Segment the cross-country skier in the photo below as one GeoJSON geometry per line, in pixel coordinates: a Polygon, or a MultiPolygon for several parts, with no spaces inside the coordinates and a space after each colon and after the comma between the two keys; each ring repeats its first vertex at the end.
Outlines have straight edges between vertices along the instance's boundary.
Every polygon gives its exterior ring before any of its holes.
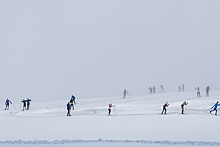
{"type": "Polygon", "coordinates": [[[111,108],[115,106],[111,104],[109,104],[108,107],[108,115],[112,114],[111,113],[111,108]]]}
{"type": "Polygon", "coordinates": [[[210,97],[209,96],[210,87],[208,85],[206,88],[206,97],[210,97]]]}
{"type": "Polygon", "coordinates": [[[182,114],[184,114],[184,106],[188,104],[185,100],[181,105],[182,114]]]}
{"type": "Polygon", "coordinates": [[[167,108],[169,105],[167,101],[163,106],[163,109],[161,114],[163,114],[164,111],[166,112],[164,114],[166,114],[167,108]]]}
{"type": "Polygon", "coordinates": [[[11,103],[12,105],[12,102],[7,98],[5,103],[6,107],[5,110],[9,110],[9,104],[11,103]]]}
{"type": "Polygon", "coordinates": [[[125,89],[124,88],[123,94],[123,98],[126,98],[126,94],[128,94],[128,91],[125,89]]]}
{"type": "Polygon", "coordinates": [[[216,116],[217,114],[217,107],[220,106],[219,102],[218,101],[211,107],[214,109],[210,111],[211,114],[212,111],[216,111],[215,114],[216,116]]]}
{"type": "Polygon", "coordinates": [[[156,94],[156,88],[157,87],[153,86],[153,94],[156,94]]]}
{"type": "Polygon", "coordinates": [[[196,88],[197,92],[197,97],[201,97],[200,92],[200,88],[198,87],[196,88]]]}
{"type": "Polygon", "coordinates": [[[67,104],[67,116],[71,116],[70,112],[71,110],[71,106],[69,102],[67,104]]]}
{"type": "Polygon", "coordinates": [[[163,85],[160,85],[161,91],[161,93],[165,92],[163,88],[163,85]]]}
{"type": "Polygon", "coordinates": [[[26,108],[26,100],[24,98],[21,102],[23,103],[23,112],[26,108]]]}
{"type": "Polygon", "coordinates": [[[178,86],[179,92],[181,92],[181,86],[180,85],[178,86]]]}
{"type": "Polygon", "coordinates": [[[182,83],[182,91],[184,91],[185,87],[184,83],[183,85],[182,83]]]}
{"type": "Polygon", "coordinates": [[[148,88],[150,92],[150,94],[152,94],[152,90],[153,88],[151,86],[148,88]]]}
{"type": "Polygon", "coordinates": [[[27,98],[26,103],[27,101],[27,110],[29,110],[30,104],[31,99],[27,98]]]}

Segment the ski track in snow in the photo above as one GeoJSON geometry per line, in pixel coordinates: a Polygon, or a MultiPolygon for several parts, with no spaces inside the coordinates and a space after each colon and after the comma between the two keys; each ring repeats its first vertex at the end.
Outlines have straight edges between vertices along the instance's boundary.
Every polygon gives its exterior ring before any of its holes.
{"type": "Polygon", "coordinates": [[[11,140],[4,141],[0,141],[0,145],[10,144],[13,145],[23,144],[24,145],[30,144],[30,145],[55,144],[67,144],[84,143],[121,143],[127,144],[125,143],[140,144],[151,144],[168,145],[184,145],[201,146],[220,146],[220,142],[199,141],[170,141],[166,140],[162,141],[142,140],[104,140],[100,138],[101,139],[95,140],[83,140],[79,139],[73,140],[56,140],[52,141],[44,140],[24,141],[25,140],[9,141],[11,140]]]}

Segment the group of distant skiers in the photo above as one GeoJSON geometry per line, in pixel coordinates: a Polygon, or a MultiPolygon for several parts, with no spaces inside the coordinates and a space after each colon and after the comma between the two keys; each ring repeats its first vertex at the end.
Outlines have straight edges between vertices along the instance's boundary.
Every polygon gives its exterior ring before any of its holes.
{"type": "MultiPolygon", "coordinates": [[[[74,105],[76,105],[75,98],[75,97],[76,96],[72,95],[70,100],[67,104],[67,116],[71,116],[70,111],[71,113],[71,109],[74,110],[74,105]]],[[[31,109],[30,108],[30,104],[31,100],[30,98],[25,99],[27,100],[23,99],[21,102],[23,103],[23,107],[22,111],[31,109]]],[[[210,113],[214,111],[215,111],[215,115],[217,115],[217,107],[220,106],[219,102],[218,101],[213,105],[212,109],[214,109],[210,111],[210,113]]],[[[161,114],[167,114],[167,108],[169,105],[169,103],[167,101],[163,106],[163,108],[161,114]]],[[[9,105],[13,103],[7,98],[5,102],[6,108],[5,106],[5,110],[9,110],[9,105]]],[[[184,107],[188,104],[185,100],[181,105],[181,114],[184,114],[184,107]]],[[[155,94],[156,92],[156,88],[154,85],[151,89],[151,87],[149,88],[150,92],[150,94],[155,94]]],[[[115,107],[115,105],[109,104],[108,107],[108,115],[111,115],[111,111],[112,107],[115,107]]],[[[195,88],[197,96],[197,97],[201,97],[200,92],[200,88],[198,87],[196,88],[195,88]]],[[[210,88],[208,85],[205,90],[206,92],[206,97],[210,96],[209,95],[210,88]]],[[[126,98],[127,93],[128,94],[130,95],[126,89],[124,89],[123,94],[123,98],[126,98]]],[[[179,91],[184,91],[184,84],[180,85],[182,86],[179,85],[179,91]]],[[[161,91],[161,93],[164,92],[163,85],[160,85],[161,91]]]]}
{"type": "Polygon", "coordinates": [[[151,87],[151,86],[147,89],[149,89],[149,93],[152,94],[156,94],[156,87],[155,86],[151,87]]]}
{"type": "MultiPolygon", "coordinates": [[[[169,105],[167,101],[163,106],[163,110],[162,110],[161,114],[167,114],[166,111],[167,113],[167,108],[169,105]]],[[[188,104],[185,100],[181,105],[181,114],[184,114],[184,106],[188,104]]]]}
{"type": "MultiPolygon", "coordinates": [[[[151,87],[151,86],[147,89],[149,89],[149,93],[152,94],[156,94],[156,87],[154,86],[151,87]]],[[[185,85],[183,84],[178,86],[178,91],[180,92],[185,90],[185,85]]],[[[200,90],[200,88],[199,87],[195,88],[195,89],[197,97],[201,97],[200,90]]],[[[205,89],[206,93],[206,97],[209,97],[210,88],[208,85],[205,89]]],[[[163,85],[160,85],[160,91],[161,93],[165,92],[163,85]]]]}
{"type": "Polygon", "coordinates": [[[24,99],[20,101],[23,103],[23,107],[22,111],[27,110],[29,110],[30,106],[30,103],[31,99],[27,98],[26,100],[24,99]]]}
{"type": "MultiPolygon", "coordinates": [[[[31,100],[32,99],[28,98],[25,100],[26,99],[21,100],[21,103],[23,103],[23,110],[22,108],[23,112],[25,110],[29,110],[30,106],[30,102],[31,100]]],[[[9,105],[13,103],[7,98],[5,102],[5,107],[6,105],[5,110],[9,110],[9,105]]],[[[14,105],[13,107],[16,109],[16,108],[14,105]]]]}
{"type": "MultiPolygon", "coordinates": [[[[195,87],[196,94],[198,98],[201,97],[200,90],[200,88],[198,86],[196,89],[195,87]]],[[[206,93],[206,97],[209,97],[210,87],[208,85],[205,89],[206,93]]]]}
{"type": "MultiPolygon", "coordinates": [[[[210,112],[211,114],[214,110],[215,111],[215,115],[217,115],[218,108],[217,110],[218,106],[220,106],[219,102],[218,101],[211,107],[212,111],[211,109],[210,112]]],[[[162,110],[161,114],[167,114],[166,111],[167,113],[167,108],[169,105],[167,101],[163,106],[163,110],[162,110]]],[[[181,104],[181,114],[184,114],[184,107],[189,104],[185,101],[181,104]]]]}
{"type": "Polygon", "coordinates": [[[183,84],[181,85],[179,85],[178,88],[179,92],[186,90],[185,89],[185,85],[183,84]]]}

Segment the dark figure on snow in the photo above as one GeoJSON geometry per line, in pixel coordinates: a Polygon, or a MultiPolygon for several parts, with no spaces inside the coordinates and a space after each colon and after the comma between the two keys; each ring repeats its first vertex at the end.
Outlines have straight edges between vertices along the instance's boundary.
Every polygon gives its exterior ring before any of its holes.
{"type": "Polygon", "coordinates": [[[182,91],[186,90],[185,89],[185,85],[183,83],[182,85],[182,91]]]}
{"type": "Polygon", "coordinates": [[[27,101],[27,109],[28,111],[30,107],[30,103],[31,99],[27,98],[26,103],[27,101]]]}
{"type": "Polygon", "coordinates": [[[73,111],[74,109],[74,104],[76,104],[75,101],[75,96],[72,95],[70,100],[70,104],[73,111]]]}
{"type": "Polygon", "coordinates": [[[188,104],[185,100],[181,105],[182,114],[184,114],[184,106],[188,104]]]}
{"type": "Polygon", "coordinates": [[[200,88],[198,86],[196,89],[197,93],[197,97],[201,97],[200,92],[200,88]]]}
{"type": "Polygon", "coordinates": [[[108,115],[112,114],[111,113],[111,108],[115,106],[111,104],[109,104],[108,111],[108,115]]]}
{"type": "Polygon", "coordinates": [[[26,100],[24,98],[21,102],[23,103],[23,112],[26,108],[26,100]]]}
{"type": "Polygon", "coordinates": [[[165,92],[163,88],[163,85],[160,85],[161,91],[161,93],[165,92]]]}
{"type": "Polygon", "coordinates": [[[153,86],[153,94],[156,94],[156,88],[157,87],[153,86]]]}
{"type": "Polygon", "coordinates": [[[167,111],[167,108],[169,105],[167,101],[163,106],[163,109],[161,114],[163,114],[163,111],[165,115],[167,111]]]}
{"type": "Polygon", "coordinates": [[[152,89],[151,85],[148,89],[149,89],[150,93],[151,95],[152,93],[153,87],[152,89]]]}
{"type": "Polygon", "coordinates": [[[178,86],[179,92],[181,92],[181,86],[180,85],[178,86]]]}
{"type": "Polygon", "coordinates": [[[206,88],[206,97],[210,97],[209,96],[210,87],[208,85],[206,88]]]}
{"type": "Polygon", "coordinates": [[[13,104],[12,103],[7,97],[5,104],[6,106],[5,110],[9,110],[9,104],[13,104]]]}
{"type": "Polygon", "coordinates": [[[71,110],[71,106],[69,102],[67,104],[67,116],[71,116],[70,112],[71,110]]]}
{"type": "Polygon", "coordinates": [[[215,114],[216,116],[217,114],[217,107],[220,106],[219,102],[218,101],[211,107],[214,109],[210,111],[211,114],[212,111],[216,111],[215,114]]]}
{"type": "Polygon", "coordinates": [[[125,89],[124,88],[123,94],[123,98],[126,98],[126,94],[128,94],[127,90],[125,89]]]}

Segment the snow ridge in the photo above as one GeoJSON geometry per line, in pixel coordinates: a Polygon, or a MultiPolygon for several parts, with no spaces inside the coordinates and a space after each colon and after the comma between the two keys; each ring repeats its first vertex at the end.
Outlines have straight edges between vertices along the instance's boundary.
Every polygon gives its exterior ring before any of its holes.
{"type": "Polygon", "coordinates": [[[153,144],[170,145],[193,145],[198,146],[202,145],[213,146],[220,146],[220,142],[201,141],[188,141],[190,140],[184,141],[170,141],[166,140],[162,141],[142,140],[104,140],[101,138],[97,140],[85,140],[81,139],[69,140],[56,140],[52,141],[44,140],[38,140],[30,141],[32,140],[26,141],[22,140],[12,141],[8,140],[4,141],[0,141],[0,145],[3,144],[39,144],[65,144],[82,143],[126,143],[143,144],[153,144]]]}

